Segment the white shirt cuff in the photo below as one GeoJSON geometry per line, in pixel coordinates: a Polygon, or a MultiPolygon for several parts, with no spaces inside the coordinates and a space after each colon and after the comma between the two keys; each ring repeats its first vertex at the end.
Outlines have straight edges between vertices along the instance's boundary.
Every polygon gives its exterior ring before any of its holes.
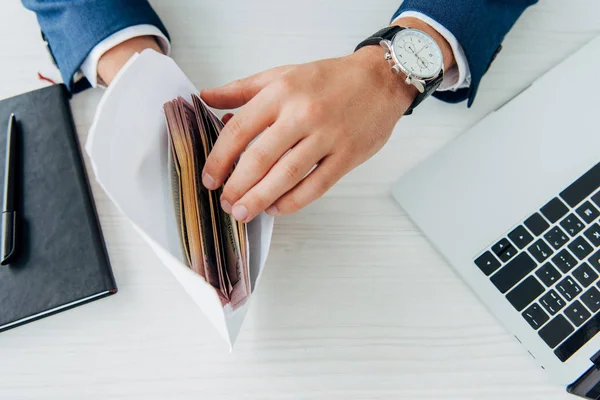
{"type": "Polygon", "coordinates": [[[95,46],[88,55],[81,66],[80,69],[90,83],[92,87],[104,87],[104,84],[98,78],[97,69],[98,63],[102,55],[114,47],[126,41],[135,37],[146,36],[155,36],[161,49],[164,54],[169,55],[171,46],[169,41],[165,35],[155,26],[146,24],[127,27],[109,36],[95,46]]]}
{"type": "Polygon", "coordinates": [[[447,71],[444,71],[444,78],[437,91],[456,91],[456,90],[469,87],[471,83],[471,76],[469,66],[464,51],[454,35],[446,28],[431,18],[419,12],[411,11],[405,11],[398,16],[393,22],[403,17],[412,17],[420,20],[429,25],[445,38],[445,39],[451,46],[456,63],[456,66],[447,71]]]}

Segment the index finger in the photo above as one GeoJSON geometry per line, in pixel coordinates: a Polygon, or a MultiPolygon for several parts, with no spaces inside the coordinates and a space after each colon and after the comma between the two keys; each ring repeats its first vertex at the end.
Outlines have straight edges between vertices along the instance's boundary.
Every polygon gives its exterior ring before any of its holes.
{"type": "Polygon", "coordinates": [[[277,112],[275,97],[268,93],[268,90],[263,90],[255,97],[238,111],[226,124],[220,134],[205,164],[202,175],[203,185],[210,190],[214,190],[223,184],[234,163],[252,140],[274,122],[277,112]]]}

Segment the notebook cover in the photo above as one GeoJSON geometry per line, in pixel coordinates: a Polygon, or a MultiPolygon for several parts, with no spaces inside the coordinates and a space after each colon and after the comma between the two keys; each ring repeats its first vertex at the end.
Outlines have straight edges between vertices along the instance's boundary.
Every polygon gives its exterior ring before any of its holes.
{"type": "Polygon", "coordinates": [[[63,84],[49,87],[0,101],[0,179],[4,173],[6,129],[10,113],[14,113],[18,123],[19,169],[17,199],[17,211],[20,215],[19,227],[22,246],[14,263],[9,266],[0,266],[0,331],[28,322],[116,292],[116,287],[86,173],[68,101],[68,94],[63,84]]]}

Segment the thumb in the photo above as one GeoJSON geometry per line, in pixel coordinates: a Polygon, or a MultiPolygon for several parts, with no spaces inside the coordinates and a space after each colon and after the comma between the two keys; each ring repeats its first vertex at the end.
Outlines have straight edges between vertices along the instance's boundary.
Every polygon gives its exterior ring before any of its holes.
{"type": "Polygon", "coordinates": [[[292,66],[285,66],[272,69],[253,75],[249,77],[234,81],[218,88],[206,89],[201,91],[201,98],[211,107],[218,109],[232,109],[240,107],[247,103],[265,87],[288,70],[292,66]]]}

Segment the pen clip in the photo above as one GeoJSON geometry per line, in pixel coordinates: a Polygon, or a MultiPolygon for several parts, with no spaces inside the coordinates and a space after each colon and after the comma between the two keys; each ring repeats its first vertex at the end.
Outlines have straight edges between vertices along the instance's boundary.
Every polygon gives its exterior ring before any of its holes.
{"type": "Polygon", "coordinates": [[[16,224],[17,214],[14,210],[10,212],[2,212],[2,246],[1,250],[2,252],[1,256],[0,265],[5,265],[9,264],[14,257],[16,250],[16,233],[16,224]]]}

